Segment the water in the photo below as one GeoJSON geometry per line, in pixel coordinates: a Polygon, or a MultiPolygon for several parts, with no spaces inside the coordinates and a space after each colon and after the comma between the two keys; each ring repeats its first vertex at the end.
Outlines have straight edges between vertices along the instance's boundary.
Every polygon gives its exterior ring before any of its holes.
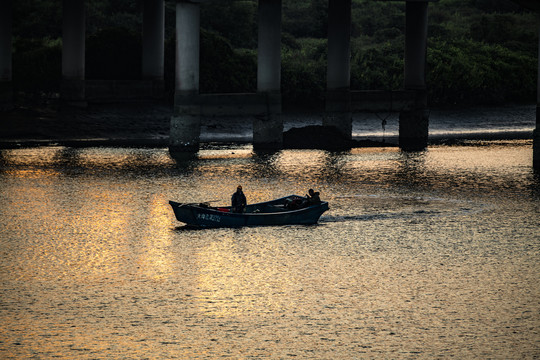
{"type": "Polygon", "coordinates": [[[166,149],[87,148],[77,149],[61,147],[1,150],[0,160],[0,358],[146,359],[273,358],[540,358],[540,178],[532,170],[532,145],[530,140],[471,143],[467,146],[432,146],[425,152],[409,154],[390,148],[356,149],[340,153],[312,150],[286,150],[273,154],[254,154],[250,146],[206,147],[192,160],[173,160],[166,149]],[[262,201],[315,188],[331,206],[318,225],[229,229],[189,230],[176,221],[167,203],[169,199],[187,202],[209,200],[225,205],[238,184],[242,184],[249,202],[262,201]]]}

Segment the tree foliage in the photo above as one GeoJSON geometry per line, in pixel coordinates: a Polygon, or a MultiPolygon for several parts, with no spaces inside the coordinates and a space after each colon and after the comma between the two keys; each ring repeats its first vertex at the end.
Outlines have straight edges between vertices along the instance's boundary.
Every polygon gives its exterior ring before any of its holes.
{"type": "Polygon", "coordinates": [[[309,106],[322,103],[326,86],[325,82],[326,76],[326,52],[327,48],[325,39],[301,39],[295,43],[294,47],[284,47],[282,58],[282,72],[281,77],[282,89],[282,93],[284,105],[300,105],[309,106]]]}
{"type": "MultiPolygon", "coordinates": [[[[429,4],[429,17],[427,63],[427,80],[431,104],[496,103],[514,101],[534,101],[536,91],[539,15],[526,11],[510,0],[442,0],[429,4]]],[[[201,58],[200,92],[252,92],[256,90],[257,34],[258,9],[256,0],[232,0],[202,3],[201,8],[201,58]]],[[[405,20],[405,3],[368,0],[352,0],[351,57],[351,85],[352,89],[395,90],[402,87],[405,20]]],[[[326,87],[326,41],[328,0],[283,0],[282,15],[282,92],[285,103],[313,105],[321,103],[326,87]]],[[[13,73],[14,85],[18,91],[37,92],[58,92],[61,75],[61,0],[19,0],[13,3],[14,61],[13,73]]],[[[141,55],[142,1],[122,0],[87,0],[87,30],[86,69],[88,78],[113,79],[140,79],[141,55]]],[[[169,90],[174,89],[174,46],[175,2],[166,2],[166,30],[165,81],[169,90]]]]}
{"type": "Polygon", "coordinates": [[[207,31],[201,31],[201,38],[200,61],[201,62],[200,77],[200,90],[204,93],[248,92],[256,92],[256,79],[257,69],[255,52],[247,50],[234,50],[227,40],[215,33],[207,31]]]}
{"type": "Polygon", "coordinates": [[[17,49],[13,54],[13,83],[15,91],[23,91],[35,94],[48,93],[56,93],[60,87],[62,49],[60,41],[49,41],[45,40],[33,40],[19,41],[17,49]]]}
{"type": "Polygon", "coordinates": [[[516,102],[531,101],[536,91],[536,81],[531,81],[531,70],[536,67],[537,59],[519,52],[512,51],[502,45],[491,45],[468,39],[449,41],[437,39],[431,43],[428,53],[428,63],[430,68],[428,82],[433,84],[430,88],[431,97],[433,102],[442,104],[457,103],[461,104],[482,103],[498,103],[508,101],[516,102]]]}
{"type": "Polygon", "coordinates": [[[257,1],[244,1],[221,1],[209,2],[201,5],[201,26],[205,29],[220,35],[236,48],[256,48],[257,44],[257,1]]]}
{"type": "Polygon", "coordinates": [[[140,33],[133,32],[129,29],[120,27],[104,28],[89,37],[86,42],[86,78],[90,79],[113,80],[123,80],[136,79],[140,78],[142,61],[141,48],[141,38],[140,33]]]}

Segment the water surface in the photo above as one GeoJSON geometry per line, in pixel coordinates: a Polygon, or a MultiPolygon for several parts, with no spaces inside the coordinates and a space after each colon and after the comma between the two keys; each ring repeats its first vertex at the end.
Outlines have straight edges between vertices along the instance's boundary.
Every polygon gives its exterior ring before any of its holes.
{"type": "Polygon", "coordinates": [[[540,207],[539,176],[532,171],[531,141],[507,141],[432,147],[421,153],[404,153],[392,148],[356,149],[340,153],[312,150],[286,150],[271,154],[254,154],[250,146],[202,149],[194,160],[174,160],[165,149],[71,148],[57,147],[0,151],[0,358],[329,358],[540,358],[540,207]],[[249,202],[262,201],[294,193],[301,195],[313,187],[331,204],[318,225],[229,229],[190,230],[175,220],[167,200],[187,202],[217,200],[216,204],[227,204],[237,185],[242,183],[249,202]]]}

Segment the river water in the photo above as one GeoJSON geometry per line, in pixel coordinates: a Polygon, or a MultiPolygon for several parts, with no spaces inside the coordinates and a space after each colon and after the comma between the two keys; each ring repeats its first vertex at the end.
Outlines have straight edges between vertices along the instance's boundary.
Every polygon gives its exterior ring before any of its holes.
{"type": "Polygon", "coordinates": [[[272,154],[255,154],[249,145],[204,147],[194,159],[174,160],[165,149],[47,147],[0,150],[0,359],[53,358],[106,359],[314,358],[319,359],[370,358],[540,358],[540,176],[532,171],[532,142],[528,140],[471,142],[461,146],[433,146],[421,153],[403,153],[394,148],[355,149],[338,153],[315,150],[285,150],[272,154]],[[331,204],[318,225],[229,229],[187,229],[175,220],[167,201],[195,202],[217,200],[214,204],[227,204],[237,185],[242,183],[249,202],[262,201],[294,193],[302,195],[313,187],[331,204]]]}

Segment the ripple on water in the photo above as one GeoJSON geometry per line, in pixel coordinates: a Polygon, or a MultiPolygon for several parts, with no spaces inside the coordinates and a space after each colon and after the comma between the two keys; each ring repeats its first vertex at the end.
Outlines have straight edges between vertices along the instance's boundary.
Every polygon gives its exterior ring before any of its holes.
{"type": "Polygon", "coordinates": [[[0,186],[0,348],[1,358],[214,358],[221,357],[246,358],[414,358],[421,357],[532,358],[540,356],[539,276],[540,230],[538,179],[530,169],[530,143],[486,146],[435,147],[419,154],[404,154],[392,149],[357,149],[342,153],[297,150],[257,155],[248,147],[202,150],[195,159],[174,160],[165,149],[86,149],[52,148],[5,150],[1,151],[0,186]],[[316,188],[331,204],[318,225],[230,229],[185,229],[174,218],[167,200],[191,201],[216,200],[225,204],[238,183],[243,185],[251,203],[316,188]]]}

